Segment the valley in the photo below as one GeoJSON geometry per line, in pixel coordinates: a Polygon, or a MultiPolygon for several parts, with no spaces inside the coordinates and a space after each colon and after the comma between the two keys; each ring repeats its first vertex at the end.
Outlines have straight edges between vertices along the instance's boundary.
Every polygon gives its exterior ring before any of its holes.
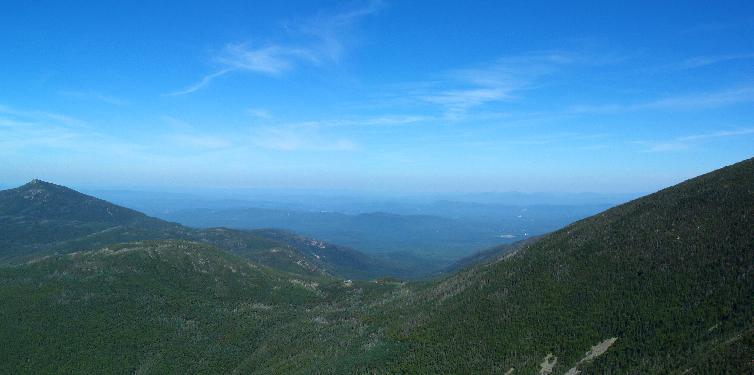
{"type": "Polygon", "coordinates": [[[754,293],[754,244],[749,230],[754,224],[754,159],[750,159],[611,209],[530,241],[491,251],[435,278],[407,282],[397,278],[352,280],[347,273],[366,270],[355,259],[371,262],[367,256],[334,247],[331,253],[344,256],[321,259],[331,251],[327,244],[279,231],[196,230],[161,221],[40,180],[0,194],[4,230],[20,223],[38,225],[46,236],[4,236],[4,259],[14,261],[0,269],[1,320],[0,337],[15,344],[3,348],[2,372],[30,373],[102,371],[116,373],[210,372],[295,373],[427,372],[532,373],[607,373],[727,372],[749,373],[754,331],[751,298],[754,293]],[[78,238],[56,235],[57,225],[73,229],[78,238]]]}

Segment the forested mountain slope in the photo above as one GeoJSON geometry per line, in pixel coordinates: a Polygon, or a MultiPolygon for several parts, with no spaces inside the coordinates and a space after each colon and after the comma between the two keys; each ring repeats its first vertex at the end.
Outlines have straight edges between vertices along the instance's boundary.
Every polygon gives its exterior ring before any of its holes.
{"type": "Polygon", "coordinates": [[[42,253],[52,248],[66,249],[69,241],[74,241],[85,236],[93,236],[106,237],[114,228],[122,228],[120,232],[128,232],[124,228],[151,228],[156,231],[172,229],[175,225],[152,218],[138,212],[85,195],[65,187],[38,180],[34,180],[18,188],[0,191],[0,261],[8,261],[16,259],[22,259],[42,253]]]}
{"type": "MultiPolygon", "coordinates": [[[[328,309],[333,296],[352,288],[332,279],[303,277],[256,264],[211,246],[181,241],[148,241],[109,246],[102,249],[40,259],[24,265],[0,268],[0,338],[5,344],[0,347],[0,373],[156,373],[229,373],[240,368],[286,369],[292,367],[283,360],[295,355],[308,363],[336,347],[340,334],[327,338],[316,334],[318,327],[323,326],[323,309],[328,309]],[[271,346],[294,339],[299,345],[271,346]]],[[[350,326],[343,329],[353,346],[368,338],[368,333],[356,334],[350,326]]]]}
{"type": "Polygon", "coordinates": [[[326,277],[296,274],[254,263],[206,245],[179,241],[140,242],[51,257],[16,266],[0,268],[0,340],[14,344],[0,347],[0,372],[28,373],[101,371],[128,373],[202,372],[275,373],[475,373],[523,374],[630,373],[744,374],[753,372],[754,330],[754,158],[614,208],[529,243],[438,280],[409,283],[387,279],[370,282],[353,282],[326,277]]]}
{"type": "Polygon", "coordinates": [[[557,359],[552,371],[562,373],[574,366],[591,346],[613,337],[618,339],[599,360],[581,363],[580,370],[596,373],[670,373],[751,373],[752,368],[754,311],[754,159],[750,159],[628,203],[576,223],[544,237],[497,262],[471,268],[418,292],[404,307],[387,313],[402,316],[394,330],[396,339],[408,348],[392,361],[395,369],[440,372],[504,372],[512,368],[532,372],[538,369],[548,354],[557,359]]]}

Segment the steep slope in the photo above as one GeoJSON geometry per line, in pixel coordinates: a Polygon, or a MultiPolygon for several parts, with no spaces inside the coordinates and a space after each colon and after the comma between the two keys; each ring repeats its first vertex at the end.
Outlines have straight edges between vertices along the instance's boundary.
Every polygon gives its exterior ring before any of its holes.
{"type": "Polygon", "coordinates": [[[576,365],[591,347],[607,339],[618,338],[605,354],[595,360],[582,362],[577,370],[593,373],[680,373],[688,370],[692,373],[752,373],[754,315],[754,235],[754,159],[750,159],[609,210],[548,235],[497,262],[474,267],[425,288],[405,300],[403,307],[385,310],[383,319],[402,322],[392,326],[393,338],[408,348],[397,357],[387,360],[392,371],[503,373],[512,368],[530,373],[550,366],[555,373],[562,373],[576,365]]]}
{"type": "Polygon", "coordinates": [[[52,247],[65,247],[65,242],[115,228],[152,228],[156,230],[162,230],[171,226],[170,224],[134,211],[77,192],[65,187],[33,179],[30,183],[14,189],[0,191],[0,262],[42,252],[52,247]]]}
{"type": "Polygon", "coordinates": [[[49,220],[62,220],[88,222],[126,223],[148,220],[146,215],[78,192],[66,187],[35,179],[24,185],[14,189],[0,191],[0,212],[4,216],[19,216],[29,218],[49,220]]]}
{"type": "Polygon", "coordinates": [[[536,241],[539,237],[531,237],[525,240],[519,241],[512,243],[499,245],[486,250],[481,251],[467,257],[460,259],[442,270],[445,273],[453,273],[473,266],[485,264],[499,260],[503,257],[509,256],[519,249],[525,246],[530,245],[536,241]]]}

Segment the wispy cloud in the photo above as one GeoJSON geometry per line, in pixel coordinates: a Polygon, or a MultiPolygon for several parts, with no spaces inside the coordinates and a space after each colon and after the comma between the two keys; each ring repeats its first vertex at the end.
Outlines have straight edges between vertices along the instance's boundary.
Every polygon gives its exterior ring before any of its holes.
{"type": "Polygon", "coordinates": [[[10,152],[28,149],[34,149],[36,154],[39,148],[62,150],[73,152],[94,152],[98,150],[106,150],[111,153],[115,153],[128,147],[125,143],[109,138],[92,129],[85,121],[63,114],[38,110],[22,110],[6,106],[0,105],[0,150],[10,152]]]}
{"type": "Polygon", "coordinates": [[[160,119],[169,126],[170,130],[164,138],[167,143],[177,146],[181,148],[185,147],[193,149],[208,150],[227,149],[235,146],[231,137],[218,134],[209,133],[201,131],[198,128],[183,120],[172,116],[162,116],[160,119]]]}
{"type": "Polygon", "coordinates": [[[357,22],[362,18],[375,13],[382,7],[382,1],[372,0],[361,7],[333,14],[321,13],[309,19],[294,24],[290,22],[285,25],[286,30],[296,37],[296,41],[261,44],[247,43],[228,43],[212,60],[221,68],[201,78],[198,82],[183,89],[172,92],[166,95],[173,96],[190,94],[205,88],[217,78],[233,72],[247,72],[273,76],[279,76],[302,64],[318,65],[328,62],[337,62],[341,57],[345,48],[344,40],[357,22]]]}
{"type": "Polygon", "coordinates": [[[251,131],[251,143],[256,146],[262,148],[279,151],[353,151],[359,148],[356,142],[346,138],[340,137],[334,138],[322,135],[318,130],[319,128],[317,124],[296,124],[283,126],[254,128],[251,131]]]}
{"type": "Polygon", "coordinates": [[[749,27],[754,25],[754,18],[750,17],[736,22],[727,21],[723,22],[707,22],[698,24],[680,31],[681,34],[694,34],[703,33],[705,34],[714,33],[736,29],[749,27]]]}
{"type": "Polygon", "coordinates": [[[469,111],[486,104],[519,100],[524,91],[541,86],[543,78],[554,73],[566,65],[580,62],[580,59],[573,54],[557,51],[539,52],[501,58],[490,64],[451,71],[434,80],[405,84],[398,88],[408,99],[441,107],[445,120],[458,120],[466,118],[469,111]]]}
{"type": "Polygon", "coordinates": [[[352,151],[359,148],[356,142],[344,137],[331,134],[327,131],[331,127],[343,125],[325,121],[312,121],[288,123],[280,123],[264,121],[260,124],[249,127],[230,129],[226,131],[215,130],[208,132],[181,119],[170,116],[162,116],[161,120],[170,128],[162,137],[164,144],[184,150],[190,148],[197,151],[242,150],[261,149],[292,152],[303,151],[352,151]]]}
{"type": "Polygon", "coordinates": [[[250,108],[246,110],[248,114],[256,118],[261,119],[267,120],[272,118],[272,114],[267,110],[260,108],[250,108]]]}
{"type": "Polygon", "coordinates": [[[647,141],[637,141],[632,143],[639,145],[643,147],[642,152],[649,153],[674,152],[690,149],[690,144],[682,142],[647,141]]]}
{"type": "Polygon", "coordinates": [[[205,76],[200,79],[199,81],[192,85],[183,89],[166,94],[168,96],[176,96],[189,94],[200,90],[206,87],[215,79],[228,73],[229,73],[233,70],[226,68],[205,76]]]}
{"type": "Polygon", "coordinates": [[[754,101],[754,87],[740,87],[716,91],[664,98],[638,105],[638,109],[694,109],[719,107],[746,102],[750,102],[754,101]]]}
{"type": "Polygon", "coordinates": [[[690,141],[710,139],[718,138],[731,137],[743,136],[747,135],[754,134],[754,128],[742,128],[744,129],[726,130],[709,133],[691,135],[678,138],[683,141],[690,141]]]}
{"type": "Polygon", "coordinates": [[[191,148],[216,150],[217,149],[226,149],[233,146],[233,142],[229,139],[225,137],[203,134],[194,134],[179,133],[175,134],[168,135],[168,140],[180,146],[186,146],[191,148]]]}
{"type": "Polygon", "coordinates": [[[754,102],[754,86],[744,86],[746,87],[730,88],[721,90],[666,97],[647,102],[634,104],[580,105],[569,108],[568,112],[578,114],[602,114],[646,110],[693,110],[715,108],[744,103],[754,102]]]}
{"type": "Polygon", "coordinates": [[[160,117],[160,120],[174,130],[179,131],[191,131],[195,130],[194,126],[183,120],[172,116],[164,115],[160,117]]]}
{"type": "Polygon", "coordinates": [[[508,140],[506,143],[520,145],[544,145],[564,142],[570,144],[586,142],[603,139],[609,136],[603,133],[594,134],[590,134],[571,132],[561,132],[563,133],[543,134],[508,140]]]}
{"type": "Polygon", "coordinates": [[[239,43],[235,44],[228,44],[221,55],[216,57],[216,61],[221,64],[228,67],[227,71],[239,70],[265,74],[275,76],[291,69],[298,63],[304,62],[317,63],[321,61],[319,56],[314,50],[307,48],[276,45],[265,46],[258,48],[254,48],[245,43],[239,43]]]}
{"type": "Polygon", "coordinates": [[[117,106],[123,106],[127,104],[126,100],[110,95],[103,94],[95,91],[61,91],[60,94],[66,97],[75,99],[84,100],[92,100],[101,102],[117,106]]]}
{"type": "Polygon", "coordinates": [[[15,118],[24,119],[24,121],[37,122],[51,122],[60,126],[82,128],[89,128],[88,124],[84,121],[68,115],[53,112],[34,110],[30,111],[26,110],[19,110],[8,106],[0,105],[0,114],[4,114],[15,118]]]}
{"type": "Polygon", "coordinates": [[[741,60],[745,60],[754,59],[754,53],[744,53],[740,54],[732,54],[709,56],[699,56],[687,59],[682,62],[679,66],[680,68],[687,69],[698,68],[721,63],[732,61],[741,60]]]}
{"type": "Polygon", "coordinates": [[[724,130],[715,132],[689,135],[675,138],[670,140],[658,141],[635,141],[633,143],[644,147],[643,152],[669,152],[687,150],[701,142],[708,141],[713,139],[742,137],[754,135],[754,128],[738,128],[740,129],[724,130]]]}
{"type": "Polygon", "coordinates": [[[351,127],[373,127],[396,126],[426,122],[436,120],[436,117],[421,115],[379,115],[381,116],[363,117],[351,117],[310,121],[301,124],[315,125],[320,128],[351,127]]]}

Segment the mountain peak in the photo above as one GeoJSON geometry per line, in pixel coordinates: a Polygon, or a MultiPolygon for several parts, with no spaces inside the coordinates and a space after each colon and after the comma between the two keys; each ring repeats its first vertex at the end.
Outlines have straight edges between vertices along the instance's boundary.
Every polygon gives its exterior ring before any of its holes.
{"type": "Polygon", "coordinates": [[[26,190],[35,189],[51,189],[60,190],[58,189],[73,190],[60,185],[38,179],[35,178],[27,183],[17,188],[17,189],[22,191],[26,190]]]}
{"type": "Polygon", "coordinates": [[[33,180],[15,189],[0,191],[0,215],[30,217],[50,219],[60,219],[84,221],[125,222],[136,218],[140,218],[145,215],[132,210],[118,206],[63,186],[37,179],[33,180]]]}
{"type": "Polygon", "coordinates": [[[55,184],[38,179],[34,178],[36,179],[32,179],[31,181],[24,185],[25,186],[44,185],[53,185],[55,184]]]}

